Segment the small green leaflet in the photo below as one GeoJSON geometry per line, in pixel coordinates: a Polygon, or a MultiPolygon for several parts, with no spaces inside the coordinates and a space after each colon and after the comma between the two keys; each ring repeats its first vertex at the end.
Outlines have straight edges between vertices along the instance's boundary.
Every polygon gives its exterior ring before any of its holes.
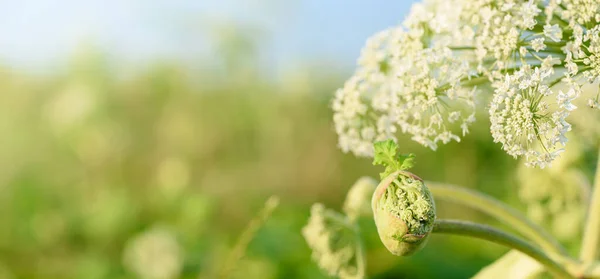
{"type": "Polygon", "coordinates": [[[382,165],[386,167],[385,171],[380,174],[382,179],[386,177],[392,173],[399,170],[406,170],[412,168],[414,165],[415,155],[411,153],[409,154],[398,154],[398,149],[399,147],[397,143],[390,139],[385,141],[376,142],[374,145],[374,156],[373,165],[382,165]]]}

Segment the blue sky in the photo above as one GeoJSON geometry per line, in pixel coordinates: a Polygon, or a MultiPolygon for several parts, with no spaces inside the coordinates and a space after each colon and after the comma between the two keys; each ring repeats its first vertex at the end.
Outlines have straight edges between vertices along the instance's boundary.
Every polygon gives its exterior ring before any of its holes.
{"type": "Polygon", "coordinates": [[[203,57],[210,57],[215,36],[214,26],[228,25],[239,26],[244,30],[257,30],[261,55],[267,56],[267,60],[275,66],[300,64],[311,59],[327,59],[346,65],[352,65],[365,39],[374,32],[400,22],[407,13],[413,1],[355,0],[294,0],[288,1],[266,0],[174,0],[166,1],[122,0],[31,0],[27,1],[0,1],[0,62],[21,69],[51,68],[66,62],[69,56],[84,43],[96,45],[106,51],[113,60],[128,64],[162,58],[179,59],[183,61],[199,60],[203,57]]]}

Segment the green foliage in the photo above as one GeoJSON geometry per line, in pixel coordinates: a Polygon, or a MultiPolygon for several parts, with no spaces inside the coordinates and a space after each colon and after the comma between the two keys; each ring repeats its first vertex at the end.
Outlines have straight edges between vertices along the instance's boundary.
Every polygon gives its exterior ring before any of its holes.
{"type": "Polygon", "coordinates": [[[380,175],[382,179],[386,177],[392,173],[396,171],[403,170],[407,170],[413,167],[415,163],[415,154],[399,154],[398,151],[399,145],[394,141],[390,139],[388,140],[374,143],[374,156],[373,165],[382,165],[386,167],[384,171],[380,175]]]}

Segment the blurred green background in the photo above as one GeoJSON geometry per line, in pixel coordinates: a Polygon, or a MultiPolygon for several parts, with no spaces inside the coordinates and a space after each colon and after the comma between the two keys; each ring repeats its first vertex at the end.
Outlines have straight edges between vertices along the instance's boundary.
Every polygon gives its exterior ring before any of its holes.
{"type": "MultiPolygon", "coordinates": [[[[281,204],[257,232],[230,274],[232,278],[326,278],[311,260],[311,253],[300,233],[314,202],[339,210],[349,188],[355,180],[365,175],[377,177],[379,171],[369,160],[355,158],[338,150],[329,107],[330,97],[352,71],[351,63],[310,58],[301,66],[291,66],[274,74],[265,72],[260,55],[263,37],[234,24],[226,35],[214,39],[214,53],[185,62],[159,56],[123,75],[110,51],[90,44],[82,44],[57,67],[42,73],[26,70],[6,62],[0,69],[0,278],[132,278],[155,279],[188,278],[216,278],[239,237],[270,196],[277,195],[281,204]]],[[[414,152],[417,156],[416,174],[424,178],[480,189],[521,209],[526,207],[519,201],[516,173],[518,162],[507,156],[492,141],[483,113],[472,133],[461,142],[441,146],[437,152],[423,148],[404,138],[399,139],[404,152],[414,152]]],[[[423,251],[410,258],[393,257],[379,242],[373,224],[366,221],[369,275],[373,278],[467,278],[508,250],[501,247],[475,240],[447,236],[434,236],[423,251]]],[[[442,217],[462,218],[502,226],[471,210],[439,201],[437,213],[442,217]]]]}

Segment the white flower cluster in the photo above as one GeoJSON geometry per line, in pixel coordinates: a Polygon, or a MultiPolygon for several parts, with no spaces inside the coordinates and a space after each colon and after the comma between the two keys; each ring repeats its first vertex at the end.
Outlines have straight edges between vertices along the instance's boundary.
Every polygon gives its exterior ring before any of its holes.
{"type": "Polygon", "coordinates": [[[462,17],[465,19],[465,24],[474,29],[475,53],[479,62],[480,70],[487,72],[486,66],[490,65],[492,69],[504,69],[511,65],[509,60],[513,57],[516,50],[519,50],[520,41],[523,30],[532,30],[536,24],[536,18],[541,12],[537,5],[542,1],[501,1],[479,0],[468,4],[472,1],[462,1],[467,8],[462,17]]]}
{"type": "Polygon", "coordinates": [[[502,142],[502,148],[512,157],[525,156],[527,166],[534,166],[545,167],[561,153],[567,141],[565,134],[571,130],[571,125],[564,120],[570,111],[577,108],[570,102],[580,94],[572,88],[567,92],[555,92],[547,85],[546,80],[552,73],[552,68],[546,67],[532,68],[528,66],[524,66],[512,75],[507,75],[502,79],[494,83],[495,93],[489,109],[491,124],[491,132],[495,142],[502,142]]]}
{"type": "MultiPolygon", "coordinates": [[[[397,131],[412,135],[412,139],[423,145],[435,150],[438,142],[447,143],[453,140],[460,141],[459,135],[467,134],[469,125],[474,122],[475,95],[476,91],[473,86],[467,86],[473,79],[474,69],[468,59],[459,52],[454,52],[446,46],[452,41],[447,32],[448,25],[443,19],[424,12],[424,8],[413,9],[424,13],[414,13],[405,24],[420,27],[410,29],[400,26],[382,31],[369,39],[359,58],[356,72],[336,94],[333,103],[335,129],[339,135],[339,144],[343,151],[351,151],[358,156],[373,156],[372,142],[394,138],[397,131]],[[460,127],[461,132],[454,131],[452,125],[460,127]],[[438,32],[439,36],[426,36],[432,32],[438,32]],[[421,27],[426,23],[433,25],[426,28],[421,27]]],[[[464,37],[461,32],[451,34],[464,37]]]]}
{"type": "Polygon", "coordinates": [[[356,251],[357,243],[357,237],[349,227],[349,222],[345,216],[334,211],[327,209],[321,204],[314,204],[311,209],[311,214],[307,225],[302,229],[302,233],[312,251],[312,256],[319,266],[331,276],[336,276],[343,279],[363,278],[363,275],[358,267],[357,254],[361,251],[356,251]]]}
{"type": "Polygon", "coordinates": [[[551,6],[556,6],[560,5],[561,9],[558,11],[558,15],[563,19],[569,22],[570,25],[574,25],[577,24],[587,26],[591,24],[596,24],[600,22],[600,6],[597,0],[554,0],[549,2],[551,6]]]}
{"type": "MultiPolygon", "coordinates": [[[[570,102],[579,96],[582,83],[600,82],[600,3],[596,0],[531,0],[527,1],[507,0],[428,0],[415,5],[402,25],[379,32],[369,39],[361,53],[355,73],[335,95],[333,102],[334,122],[341,149],[359,156],[373,156],[373,142],[395,138],[399,132],[411,135],[413,140],[435,151],[439,143],[457,141],[469,131],[469,127],[475,120],[476,102],[492,99],[489,109],[494,140],[502,144],[502,148],[514,157],[524,156],[529,166],[546,167],[558,156],[566,142],[566,134],[572,126],[565,120],[574,107],[570,102]],[[553,87],[561,82],[569,85],[566,90],[558,92],[553,87]]],[[[598,107],[598,97],[588,102],[591,107],[598,107]]]]}

